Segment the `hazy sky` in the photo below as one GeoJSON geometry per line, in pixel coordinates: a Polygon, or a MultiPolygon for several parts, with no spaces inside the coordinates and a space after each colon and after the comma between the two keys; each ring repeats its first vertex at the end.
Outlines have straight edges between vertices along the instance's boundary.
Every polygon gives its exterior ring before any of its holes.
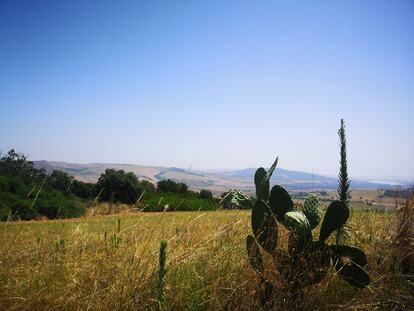
{"type": "Polygon", "coordinates": [[[414,176],[414,1],[160,1],[10,1],[0,0],[0,151],[14,148],[35,160],[43,159],[85,163],[94,162],[128,163],[201,168],[236,168],[269,166],[277,154],[280,158],[280,167],[335,175],[338,169],[339,153],[337,130],[343,116],[347,127],[349,173],[353,176],[414,176]]]}

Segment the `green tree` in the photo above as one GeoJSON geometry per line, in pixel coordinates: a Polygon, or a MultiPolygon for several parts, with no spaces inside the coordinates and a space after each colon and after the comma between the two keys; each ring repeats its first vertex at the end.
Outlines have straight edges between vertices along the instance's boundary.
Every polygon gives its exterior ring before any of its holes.
{"type": "Polygon", "coordinates": [[[188,191],[188,186],[184,183],[178,183],[170,179],[164,179],[166,180],[161,180],[157,182],[157,189],[160,191],[165,192],[169,192],[179,194],[186,194],[188,191]]]}
{"type": "Polygon", "coordinates": [[[70,188],[71,193],[72,193],[76,196],[82,199],[93,199],[96,195],[96,185],[92,183],[87,183],[76,180],[74,180],[70,188]]]}
{"type": "Polygon", "coordinates": [[[135,174],[131,173],[127,173],[123,170],[107,169],[100,177],[98,181],[97,186],[98,191],[101,191],[100,199],[103,201],[112,202],[116,202],[130,204],[135,203],[138,198],[142,192],[142,189],[138,180],[135,174]]]}
{"type": "Polygon", "coordinates": [[[74,181],[74,178],[67,173],[62,171],[56,170],[54,170],[48,177],[47,181],[49,186],[54,189],[62,192],[63,193],[68,194],[70,191],[71,186],[74,181]]]}
{"type": "Polygon", "coordinates": [[[15,152],[12,148],[7,154],[0,158],[0,175],[12,176],[13,177],[18,177],[26,181],[41,180],[46,176],[45,169],[36,169],[31,161],[28,161],[25,155],[20,153],[15,152]]]}
{"type": "Polygon", "coordinates": [[[156,189],[154,184],[148,180],[143,180],[141,181],[140,182],[141,188],[146,191],[150,192],[154,192],[156,189]]]}
{"type": "Polygon", "coordinates": [[[202,199],[212,200],[213,199],[213,195],[211,191],[204,189],[202,189],[199,194],[199,198],[202,199]]]}
{"type": "Polygon", "coordinates": [[[187,187],[189,186],[184,183],[178,183],[178,185],[179,193],[184,194],[186,194],[187,193],[189,188],[187,187]]]}

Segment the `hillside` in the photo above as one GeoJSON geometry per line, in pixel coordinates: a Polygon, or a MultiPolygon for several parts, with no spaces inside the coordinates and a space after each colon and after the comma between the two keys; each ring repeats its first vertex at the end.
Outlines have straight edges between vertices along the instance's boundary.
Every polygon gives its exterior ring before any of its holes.
{"type": "MultiPolygon", "coordinates": [[[[191,188],[196,190],[203,189],[208,189],[216,193],[220,193],[231,188],[237,188],[252,193],[254,188],[253,181],[255,168],[248,168],[240,170],[204,171],[187,170],[173,167],[149,166],[126,164],[104,164],[100,163],[84,164],[78,164],[63,162],[41,161],[33,161],[36,167],[45,169],[49,172],[56,170],[64,171],[73,176],[79,180],[87,182],[96,182],[101,174],[108,168],[122,170],[136,174],[141,179],[145,179],[154,182],[160,180],[169,178],[179,182],[184,182],[191,188]]],[[[290,190],[327,189],[335,189],[337,185],[337,179],[316,174],[277,168],[271,180],[274,183],[281,184],[290,190]]],[[[367,181],[357,180],[352,181],[352,188],[366,188],[370,189],[385,188],[391,187],[391,184],[381,184],[367,181]]]]}

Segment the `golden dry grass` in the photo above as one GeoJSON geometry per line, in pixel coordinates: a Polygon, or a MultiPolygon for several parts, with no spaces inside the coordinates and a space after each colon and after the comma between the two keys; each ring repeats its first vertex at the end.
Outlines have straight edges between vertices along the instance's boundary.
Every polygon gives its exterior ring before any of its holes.
{"type": "MultiPolygon", "coordinates": [[[[167,276],[166,281],[166,310],[246,310],[259,309],[257,294],[258,279],[248,264],[245,246],[245,238],[250,229],[250,213],[245,211],[142,213],[103,216],[91,216],[74,220],[39,221],[8,223],[0,223],[0,310],[131,310],[154,309],[156,305],[156,284],[159,244],[162,239],[168,240],[167,276]],[[118,219],[120,219],[120,230],[118,233],[118,219]]],[[[331,270],[324,282],[307,288],[302,301],[295,302],[296,309],[322,310],[408,310],[414,306],[414,291],[412,285],[400,274],[392,246],[393,232],[395,228],[395,215],[390,213],[355,212],[350,222],[354,230],[349,244],[359,246],[366,250],[369,262],[367,269],[371,276],[372,282],[369,289],[359,290],[350,287],[331,270]]],[[[275,270],[268,257],[266,275],[274,280],[277,285],[274,293],[277,307],[286,309],[284,302],[286,294],[282,280],[275,270]]],[[[286,232],[280,227],[279,247],[286,248],[286,232]]]]}

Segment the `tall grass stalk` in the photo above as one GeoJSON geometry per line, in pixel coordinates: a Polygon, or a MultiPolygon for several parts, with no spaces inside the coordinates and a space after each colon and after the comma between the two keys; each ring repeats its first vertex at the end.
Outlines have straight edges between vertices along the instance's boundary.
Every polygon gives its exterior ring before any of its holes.
{"type": "Polygon", "coordinates": [[[163,240],[160,243],[159,264],[158,280],[157,287],[158,291],[157,296],[158,294],[157,301],[157,310],[165,310],[166,304],[165,284],[166,282],[166,269],[167,247],[167,241],[163,240]]]}

